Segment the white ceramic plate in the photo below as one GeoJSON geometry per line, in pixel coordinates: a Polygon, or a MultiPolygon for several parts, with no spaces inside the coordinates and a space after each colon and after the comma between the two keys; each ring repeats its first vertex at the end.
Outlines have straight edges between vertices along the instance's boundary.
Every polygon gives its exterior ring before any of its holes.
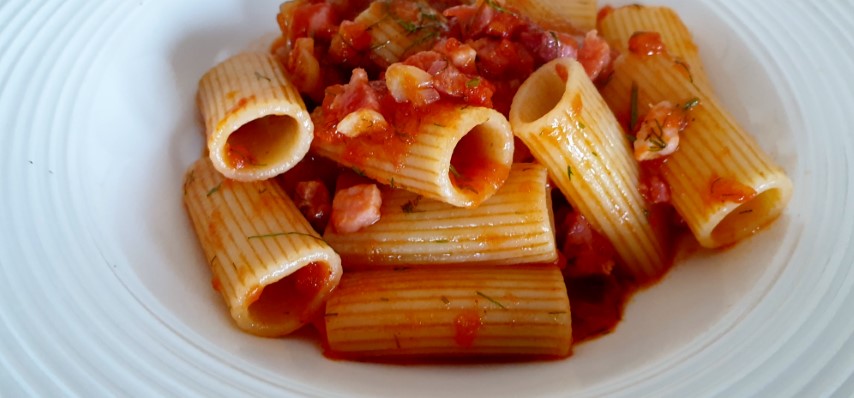
{"type": "Polygon", "coordinates": [[[194,104],[196,81],[206,69],[275,30],[276,0],[166,1],[44,1],[8,0],[0,2],[0,314],[0,395],[81,396],[387,396],[391,397],[616,396],[852,396],[854,390],[854,250],[851,246],[854,221],[854,136],[849,119],[854,107],[854,2],[845,0],[819,2],[755,0],[660,1],[677,9],[694,31],[714,83],[725,104],[793,178],[797,191],[785,215],[768,230],[746,242],[721,253],[701,253],[682,263],[657,287],[636,295],[616,333],[578,347],[570,360],[540,363],[451,366],[396,366],[328,361],[308,335],[282,339],[258,339],[235,330],[210,283],[210,277],[179,200],[183,170],[199,155],[202,142],[194,104]]]}

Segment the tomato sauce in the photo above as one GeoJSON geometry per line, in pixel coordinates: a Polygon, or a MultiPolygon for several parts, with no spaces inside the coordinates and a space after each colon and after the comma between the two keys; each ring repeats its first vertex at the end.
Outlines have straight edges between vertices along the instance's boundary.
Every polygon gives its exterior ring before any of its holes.
{"type": "Polygon", "coordinates": [[[735,203],[744,203],[753,199],[758,193],[751,187],[729,178],[716,176],[712,176],[709,186],[707,200],[710,203],[724,203],[728,202],[735,203]]]}
{"type": "MultiPolygon", "coordinates": [[[[293,24],[281,23],[290,41],[317,31],[315,50],[326,83],[335,82],[339,85],[329,84],[322,102],[312,113],[316,141],[343,147],[343,160],[358,169],[369,159],[382,159],[400,168],[417,136],[428,125],[449,126],[461,105],[488,106],[508,115],[513,97],[524,79],[540,66],[558,57],[574,57],[581,63],[590,78],[599,81],[612,69],[613,55],[607,43],[594,32],[557,32],[544,29],[509,7],[491,0],[470,5],[451,1],[436,7],[441,13],[440,28],[425,43],[417,43],[427,50],[409,54],[399,61],[422,69],[432,76],[432,88],[440,93],[441,99],[424,106],[396,102],[385,86],[383,70],[386,66],[373,52],[381,43],[372,43],[370,27],[340,17],[354,12],[316,7],[320,16],[293,24]],[[338,124],[346,115],[363,108],[380,112],[388,127],[371,129],[354,138],[337,132],[338,124]],[[346,82],[354,68],[363,68],[364,77],[346,82]]],[[[579,218],[562,198],[553,201],[561,261],[565,260],[564,274],[571,301],[574,341],[579,342],[612,331],[620,319],[627,300],[643,283],[621,274],[615,251],[608,240],[579,218]]],[[[449,178],[459,189],[477,191],[497,186],[510,170],[487,159],[470,156],[481,143],[475,138],[463,138],[452,156],[449,178]]],[[[454,319],[455,343],[461,347],[472,347],[482,325],[481,314],[472,310],[458,313],[454,319]]],[[[669,195],[650,194],[649,218],[657,230],[666,231],[671,219],[667,206],[654,204],[669,201],[669,195]]],[[[389,18],[402,20],[404,29],[423,30],[421,13],[406,12],[411,5],[392,0],[389,18]]],[[[659,37],[653,34],[634,37],[636,52],[653,54],[665,51],[659,37]]],[[[516,160],[531,159],[530,153],[517,140],[516,160]]],[[[584,106],[580,95],[571,100],[572,113],[579,115],[584,106]]],[[[556,71],[564,82],[569,78],[567,69],[559,64],[556,71]]],[[[607,7],[598,16],[601,21],[612,9],[607,7]]],[[[405,97],[414,98],[418,93],[407,91],[405,97]]],[[[311,179],[310,171],[297,180],[311,179]]],[[[650,193],[660,187],[651,184],[650,193]]]]}
{"type": "Polygon", "coordinates": [[[454,339],[456,344],[461,347],[466,348],[472,347],[480,329],[482,326],[482,321],[480,313],[476,309],[462,310],[454,319],[454,331],[455,329],[454,339]]]}
{"type": "Polygon", "coordinates": [[[666,53],[665,45],[662,41],[661,36],[658,32],[636,32],[629,38],[629,51],[634,54],[642,56],[651,56],[666,53]]]}

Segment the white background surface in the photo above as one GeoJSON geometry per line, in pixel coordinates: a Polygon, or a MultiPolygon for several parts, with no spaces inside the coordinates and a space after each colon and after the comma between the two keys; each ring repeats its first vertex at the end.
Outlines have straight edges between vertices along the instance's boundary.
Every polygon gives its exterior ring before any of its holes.
{"type": "Polygon", "coordinates": [[[232,326],[220,299],[211,288],[209,274],[180,202],[184,169],[201,154],[202,140],[194,103],[197,79],[211,66],[276,30],[277,1],[32,1],[0,0],[0,377],[0,395],[81,396],[459,396],[463,397],[544,396],[853,396],[854,388],[854,250],[851,246],[854,227],[854,134],[850,121],[854,104],[854,0],[828,0],[819,5],[795,0],[660,1],[677,9],[694,32],[712,81],[725,105],[794,179],[795,195],[785,215],[767,231],[725,252],[694,254],[671,272],[660,285],[635,296],[615,334],[578,346],[572,359],[557,362],[451,366],[396,366],[328,361],[308,333],[284,339],[260,339],[241,333],[232,326]]]}

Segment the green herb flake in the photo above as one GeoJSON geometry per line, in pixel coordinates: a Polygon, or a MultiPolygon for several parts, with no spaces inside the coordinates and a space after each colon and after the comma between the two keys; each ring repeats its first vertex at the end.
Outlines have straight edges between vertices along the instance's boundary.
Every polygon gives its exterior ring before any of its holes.
{"type": "Polygon", "coordinates": [[[293,231],[294,232],[281,232],[266,234],[248,236],[247,240],[259,239],[263,239],[274,238],[284,236],[292,236],[290,235],[309,237],[320,241],[325,242],[322,238],[306,233],[297,232],[293,231]]]}
{"type": "Polygon", "coordinates": [[[355,167],[352,167],[353,172],[354,172],[361,177],[365,177],[365,174],[363,170],[359,168],[354,166],[355,167]]]}
{"type": "Polygon", "coordinates": [[[444,296],[440,296],[440,300],[445,304],[450,304],[450,303],[449,299],[446,296],[442,295],[444,296]]]}
{"type": "Polygon", "coordinates": [[[676,65],[684,69],[688,76],[689,80],[693,85],[694,81],[693,76],[689,65],[684,61],[680,59],[676,59],[674,62],[676,65]]]}
{"type": "Polygon", "coordinates": [[[221,181],[220,183],[213,187],[207,192],[206,196],[209,197],[213,194],[219,191],[221,187],[222,183],[221,181]]]}
{"type": "Polygon", "coordinates": [[[456,169],[454,165],[450,164],[452,165],[449,165],[449,172],[456,178],[461,178],[462,176],[456,169]]]}
{"type": "Polygon", "coordinates": [[[413,199],[409,201],[407,201],[403,206],[402,204],[401,209],[403,212],[408,214],[417,212],[418,210],[416,208],[423,196],[419,195],[413,199]]]}
{"type": "Polygon", "coordinates": [[[567,168],[567,176],[569,181],[571,181],[573,174],[573,172],[571,166],[568,165],[567,168]]]}
{"type": "Polygon", "coordinates": [[[497,11],[506,13],[510,13],[510,11],[503,7],[494,0],[485,0],[485,2],[489,7],[494,9],[497,11]]]}
{"type": "Polygon", "coordinates": [[[479,86],[480,84],[480,78],[478,77],[476,77],[471,79],[466,82],[466,87],[469,88],[474,88],[479,86]]]}
{"type": "Polygon", "coordinates": [[[507,308],[499,302],[483,293],[477,290],[476,294],[481,297],[482,297],[500,308],[506,310],[507,308]]]}
{"type": "Polygon", "coordinates": [[[435,239],[437,240],[432,240],[431,243],[447,243],[451,242],[447,239],[435,239]]]}
{"type": "Polygon", "coordinates": [[[267,80],[265,81],[271,82],[272,80],[268,77],[263,75],[257,71],[254,72],[256,79],[261,80],[267,80]]]}
{"type": "Polygon", "coordinates": [[[639,89],[636,82],[632,82],[630,97],[630,110],[629,131],[634,131],[637,124],[638,118],[638,93],[639,89]]]}
{"type": "Polygon", "coordinates": [[[688,111],[699,105],[700,101],[699,98],[695,97],[689,100],[688,100],[682,108],[684,111],[688,111]]]}
{"type": "Polygon", "coordinates": [[[385,47],[390,44],[391,44],[391,40],[387,40],[384,42],[372,45],[369,49],[369,51],[374,51],[385,47]]]}

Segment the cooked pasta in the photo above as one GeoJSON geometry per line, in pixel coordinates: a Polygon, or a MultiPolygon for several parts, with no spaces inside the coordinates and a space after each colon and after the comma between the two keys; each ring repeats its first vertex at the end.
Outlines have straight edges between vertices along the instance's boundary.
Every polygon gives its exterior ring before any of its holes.
{"type": "Polygon", "coordinates": [[[370,58],[380,66],[386,67],[396,62],[404,60],[404,55],[431,48],[437,39],[441,31],[445,29],[444,17],[425,2],[419,0],[413,1],[405,0],[383,0],[373,2],[369,7],[355,18],[354,22],[361,25],[370,36],[370,58]]]}
{"type": "Polygon", "coordinates": [[[315,233],[280,187],[274,181],[242,182],[226,179],[215,170],[210,160],[204,157],[196,162],[187,172],[184,184],[184,202],[213,275],[212,285],[223,297],[237,326],[250,333],[261,336],[280,336],[288,334],[306,324],[322,309],[328,295],[337,284],[342,274],[339,256],[315,233]]]}
{"type": "Polygon", "coordinates": [[[272,56],[262,53],[243,53],[228,59],[207,72],[200,80],[197,101],[205,126],[208,152],[215,168],[228,178],[242,181],[263,180],[282,173],[301,160],[308,150],[312,139],[313,125],[301,97],[284,75],[282,68],[272,56]]]}
{"type": "Polygon", "coordinates": [[[346,273],[328,301],[324,318],[329,347],[333,354],[350,358],[499,355],[515,355],[567,357],[571,350],[570,305],[561,273],[556,266],[535,267],[484,267],[440,269],[407,269],[346,273]]]}
{"type": "MultiPolygon", "coordinates": [[[[476,206],[493,195],[506,179],[512,162],[513,140],[509,124],[503,115],[491,109],[461,105],[443,106],[430,109],[429,113],[407,120],[406,125],[395,129],[382,141],[369,134],[358,131],[351,137],[339,133],[327,140],[317,139],[311,144],[314,151],[373,179],[420,195],[456,206],[465,207],[476,206]]],[[[370,121],[366,129],[372,128],[377,125],[370,121]]]]}
{"type": "Polygon", "coordinates": [[[212,282],[239,329],[260,336],[284,336],[309,323],[317,328],[327,355],[345,359],[391,361],[565,358],[576,343],[613,331],[633,293],[663,276],[669,270],[687,226],[702,246],[716,248],[743,240],[782,213],[793,191],[790,179],[715,100],[690,31],[671,9],[636,5],[598,10],[596,0],[353,0],[296,0],[282,3],[275,18],[281,33],[269,51],[241,53],[213,67],[200,80],[197,101],[206,133],[207,155],[193,164],[184,177],[184,204],[212,274],[212,282]]]}
{"type": "Polygon", "coordinates": [[[694,41],[691,33],[675,11],[667,7],[661,7],[637,5],[630,5],[611,10],[598,22],[598,30],[614,49],[624,52],[628,52],[630,39],[634,35],[649,32],[659,33],[661,42],[666,48],[667,52],[679,62],[694,84],[708,95],[712,95],[713,91],[707,77],[697,46],[694,41]]]}
{"type": "Polygon", "coordinates": [[[566,196],[570,203],[591,222],[596,229],[608,237],[631,273],[642,279],[659,276],[667,265],[666,255],[645,215],[645,204],[638,190],[638,166],[632,157],[620,126],[578,62],[567,59],[558,59],[538,69],[520,88],[511,107],[510,120],[514,132],[528,147],[536,159],[548,168],[551,179],[566,196]]]}
{"type": "Polygon", "coordinates": [[[474,209],[459,208],[400,189],[388,189],[384,192],[381,210],[382,217],[379,222],[356,233],[342,234],[329,227],[323,238],[334,248],[348,268],[387,268],[403,265],[435,266],[444,264],[473,265],[504,265],[554,262],[557,258],[546,169],[536,164],[514,164],[507,180],[497,193],[474,209]]]}
{"type": "Polygon", "coordinates": [[[746,238],[778,217],[785,207],[792,193],[792,184],[784,172],[714,99],[698,89],[682,71],[682,67],[672,58],[664,54],[646,55],[627,54],[616,62],[614,76],[603,90],[603,95],[616,114],[641,113],[662,101],[669,101],[683,107],[692,106],[690,121],[682,134],[678,151],[672,154],[663,165],[663,175],[671,190],[673,204],[702,246],[712,248],[726,246],[746,238]],[[634,106],[642,109],[632,111],[634,95],[634,106]]]}
{"type": "Polygon", "coordinates": [[[597,15],[598,9],[596,0],[541,0],[537,1],[525,0],[507,0],[505,4],[516,9],[521,13],[527,16],[545,28],[568,32],[578,31],[585,32],[596,28],[597,15]]]}

